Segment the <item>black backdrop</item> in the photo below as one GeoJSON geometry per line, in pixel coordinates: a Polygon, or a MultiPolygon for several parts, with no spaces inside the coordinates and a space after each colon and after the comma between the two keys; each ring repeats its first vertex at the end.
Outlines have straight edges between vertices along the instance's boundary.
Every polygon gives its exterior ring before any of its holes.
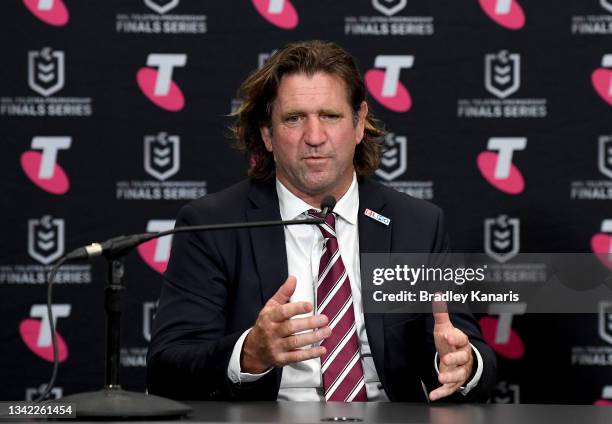
{"type": "MultiPolygon", "coordinates": [[[[45,302],[44,271],[63,251],[114,235],[170,227],[180,206],[190,199],[221,189],[243,178],[249,163],[232,149],[227,130],[239,82],[277,48],[290,41],[316,38],[336,41],[353,53],[367,79],[372,109],[388,128],[385,160],[376,177],[395,188],[431,200],[445,209],[453,247],[459,251],[484,250],[503,261],[520,252],[612,252],[612,136],[611,115],[612,47],[612,1],[604,0],[462,0],[256,1],[134,0],[128,1],[16,0],[3,3],[0,15],[0,168],[3,173],[0,265],[1,333],[0,399],[32,399],[51,372],[49,337],[39,305],[45,302]],[[490,246],[484,246],[486,227],[490,232],[490,246]]],[[[556,316],[494,311],[480,318],[486,337],[499,355],[497,402],[605,403],[612,385],[612,299],[602,299],[600,314],[556,316]]],[[[104,327],[102,297],[106,274],[104,261],[65,268],[54,299],[58,333],[64,344],[55,396],[100,388],[103,376],[104,327]]],[[[123,385],[130,389],[144,390],[147,337],[169,245],[165,240],[144,247],[126,259],[127,283],[121,358],[123,385]]]]}

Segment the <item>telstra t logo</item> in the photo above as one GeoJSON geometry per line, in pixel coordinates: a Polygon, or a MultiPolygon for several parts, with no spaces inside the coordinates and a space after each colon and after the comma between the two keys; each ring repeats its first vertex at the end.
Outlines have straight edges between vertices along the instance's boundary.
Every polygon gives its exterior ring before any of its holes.
{"type": "MultiPolygon", "coordinates": [[[[171,235],[151,240],[138,246],[137,250],[140,256],[149,267],[161,274],[163,274],[167,268],[168,262],[170,256],[172,240],[172,235],[171,235]]],[[[175,220],[151,220],[147,222],[146,232],[157,232],[169,230],[174,228],[175,220]]]]}
{"type": "Polygon", "coordinates": [[[520,30],[525,24],[525,15],[518,1],[514,0],[479,0],[480,5],[484,12],[496,23],[505,28],[513,30],[520,30]]]}
{"type": "MultiPolygon", "coordinates": [[[[27,347],[39,357],[49,362],[53,362],[53,352],[51,334],[46,304],[36,304],[31,306],[30,315],[31,319],[26,319],[21,322],[19,326],[20,335],[27,347]]],[[[70,316],[71,309],[71,304],[54,304],[52,307],[53,320],[58,348],[59,358],[60,362],[64,362],[68,356],[68,347],[64,339],[57,331],[57,319],[70,316]]]]}
{"type": "Polygon", "coordinates": [[[527,138],[519,137],[493,137],[489,139],[487,146],[488,151],[482,152],[477,156],[477,164],[480,171],[484,178],[493,186],[506,193],[515,195],[520,193],[524,190],[525,182],[520,170],[512,163],[512,158],[514,151],[526,149],[527,138]],[[498,153],[492,152],[493,151],[498,151],[498,153]]]}
{"type": "Polygon", "coordinates": [[[486,316],[481,318],[479,322],[482,330],[483,336],[488,345],[492,347],[496,353],[505,358],[515,360],[523,357],[525,350],[523,342],[518,334],[512,327],[512,323],[514,315],[523,315],[526,311],[526,303],[507,304],[501,303],[499,304],[494,304],[489,307],[488,313],[492,315],[497,315],[500,317],[486,316]]]}
{"type": "Polygon", "coordinates": [[[414,55],[380,55],[375,57],[374,68],[384,68],[384,70],[373,69],[369,70],[365,73],[365,83],[370,94],[385,107],[396,112],[405,112],[411,109],[412,104],[412,100],[409,92],[403,84],[399,81],[401,69],[407,69],[412,68],[414,61],[414,55]]]}
{"type": "Polygon", "coordinates": [[[251,0],[255,8],[262,17],[272,24],[282,29],[289,30],[298,26],[299,18],[296,10],[289,0],[251,0]]]}
{"type": "Polygon", "coordinates": [[[67,24],[69,20],[69,14],[67,9],[62,0],[22,0],[27,9],[35,16],[43,22],[53,26],[63,26],[67,24]]]}
{"type": "Polygon", "coordinates": [[[163,109],[175,112],[183,109],[185,102],[184,96],[180,88],[172,79],[172,74],[175,67],[182,67],[186,65],[187,59],[187,54],[155,54],[148,54],[147,61],[147,66],[140,69],[137,74],[137,82],[144,95],[155,104],[163,109]]]}
{"type": "Polygon", "coordinates": [[[612,219],[604,219],[601,224],[601,232],[592,236],[591,241],[591,250],[605,266],[612,270],[612,219]]]}
{"type": "Polygon", "coordinates": [[[594,71],[591,76],[592,85],[601,98],[610,105],[612,105],[612,69],[608,69],[612,67],[612,54],[605,54],[602,59],[602,66],[594,71]]]}
{"type": "Polygon", "coordinates": [[[64,194],[69,190],[70,184],[69,180],[64,170],[57,163],[57,157],[59,150],[69,149],[71,145],[71,137],[65,136],[52,137],[38,136],[32,139],[31,146],[32,150],[27,151],[22,154],[20,160],[22,169],[30,180],[39,187],[50,193],[60,195],[64,194]],[[42,149],[42,152],[34,151],[42,149]]]}

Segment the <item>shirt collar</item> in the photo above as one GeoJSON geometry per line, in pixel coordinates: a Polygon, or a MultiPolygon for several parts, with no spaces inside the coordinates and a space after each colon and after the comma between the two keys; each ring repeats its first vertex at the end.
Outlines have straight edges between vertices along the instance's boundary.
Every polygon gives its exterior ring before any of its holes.
{"type": "MultiPolygon", "coordinates": [[[[288,190],[277,178],[276,181],[276,189],[279,201],[279,205],[281,217],[284,220],[296,219],[305,212],[314,208],[288,190]]],[[[349,223],[353,225],[357,224],[358,207],[359,203],[358,188],[356,175],[353,171],[353,178],[350,186],[346,193],[338,200],[333,210],[336,214],[349,223]]]]}

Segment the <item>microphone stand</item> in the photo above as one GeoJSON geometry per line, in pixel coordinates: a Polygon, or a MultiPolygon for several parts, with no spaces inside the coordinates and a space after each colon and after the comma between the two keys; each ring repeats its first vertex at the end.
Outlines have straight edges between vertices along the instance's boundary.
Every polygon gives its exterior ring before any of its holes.
{"type": "MultiPolygon", "coordinates": [[[[174,233],[202,231],[292,225],[311,225],[324,223],[323,219],[303,219],[286,221],[268,221],[245,223],[206,225],[183,227],[156,233],[148,233],[130,236],[119,236],[101,244],[95,244],[96,255],[104,255],[108,262],[108,282],[104,292],[104,303],[106,320],[105,384],[102,390],[75,394],[61,398],[58,402],[75,404],[77,418],[164,418],[168,419],[184,416],[191,412],[192,408],[182,403],[161,397],[142,393],[123,390],[119,383],[120,347],[120,326],[122,295],[126,288],[123,283],[124,269],[122,258],[140,243],[174,233]]],[[[56,269],[68,259],[82,259],[87,258],[86,248],[80,248],[71,252],[57,262],[56,269]]],[[[55,364],[54,373],[41,400],[45,398],[53,386],[57,364],[56,350],[54,347],[54,358],[55,364]]],[[[51,302],[51,290],[52,278],[49,278],[48,304],[51,302]]],[[[52,341],[55,347],[54,328],[51,326],[52,341]]],[[[54,320],[49,317],[50,326],[54,320]]],[[[55,276],[54,271],[50,275],[55,276]]]]}

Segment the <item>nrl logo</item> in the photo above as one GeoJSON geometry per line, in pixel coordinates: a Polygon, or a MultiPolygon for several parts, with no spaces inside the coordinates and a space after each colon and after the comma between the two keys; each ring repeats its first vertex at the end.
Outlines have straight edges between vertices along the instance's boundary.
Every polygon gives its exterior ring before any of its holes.
{"type": "Polygon", "coordinates": [[[612,137],[608,136],[603,136],[599,138],[598,161],[598,167],[601,173],[606,176],[612,179],[612,137]]]}
{"type": "Polygon", "coordinates": [[[49,215],[45,215],[39,220],[33,219],[28,221],[28,253],[34,259],[45,265],[50,264],[63,255],[64,251],[64,219],[54,219],[49,215]]]}
{"type": "Polygon", "coordinates": [[[160,14],[164,14],[169,11],[173,9],[178,5],[180,0],[144,0],[145,5],[154,11],[160,14]]]}
{"type": "Polygon", "coordinates": [[[40,52],[36,51],[28,51],[28,83],[31,89],[45,97],[52,95],[63,88],[65,75],[64,56],[64,52],[60,51],[54,51],[49,47],[45,47],[40,52]]]}
{"type": "Polygon", "coordinates": [[[485,219],[485,238],[484,242],[485,253],[492,258],[501,263],[506,262],[518,254],[520,246],[520,222],[518,218],[509,218],[505,215],[501,215],[496,218],[491,218],[485,219]]]}
{"type": "Polygon", "coordinates": [[[514,53],[510,54],[507,50],[502,50],[496,54],[489,54],[485,55],[485,88],[491,93],[499,98],[505,98],[516,92],[520,86],[520,54],[514,53]]]}
{"type": "Polygon", "coordinates": [[[155,317],[156,311],[157,313],[158,302],[144,302],[143,305],[143,336],[147,341],[151,341],[151,330],[153,321],[155,317]]]}
{"type": "Polygon", "coordinates": [[[385,142],[383,148],[380,167],[374,172],[377,176],[387,181],[391,181],[406,172],[407,166],[407,138],[404,136],[397,136],[393,133],[387,133],[385,136],[385,142]]]}
{"type": "Polygon", "coordinates": [[[372,0],[372,4],[375,9],[384,14],[388,16],[391,16],[395,14],[405,8],[407,4],[407,0],[372,0]]]}
{"type": "Polygon", "coordinates": [[[377,176],[387,181],[391,181],[406,172],[406,163],[408,160],[407,147],[408,143],[405,136],[397,136],[393,133],[387,133],[385,136],[385,144],[383,145],[382,156],[380,160],[380,166],[375,172],[377,176]]]}
{"type": "Polygon", "coordinates": [[[612,302],[610,301],[599,302],[599,321],[598,325],[599,333],[600,337],[605,341],[612,344],[612,302]]]}
{"type": "Polygon", "coordinates": [[[144,168],[147,173],[161,181],[165,180],[170,177],[176,174],[179,170],[180,151],[179,136],[175,135],[168,135],[164,131],[155,136],[145,136],[144,141],[144,168]]]}

